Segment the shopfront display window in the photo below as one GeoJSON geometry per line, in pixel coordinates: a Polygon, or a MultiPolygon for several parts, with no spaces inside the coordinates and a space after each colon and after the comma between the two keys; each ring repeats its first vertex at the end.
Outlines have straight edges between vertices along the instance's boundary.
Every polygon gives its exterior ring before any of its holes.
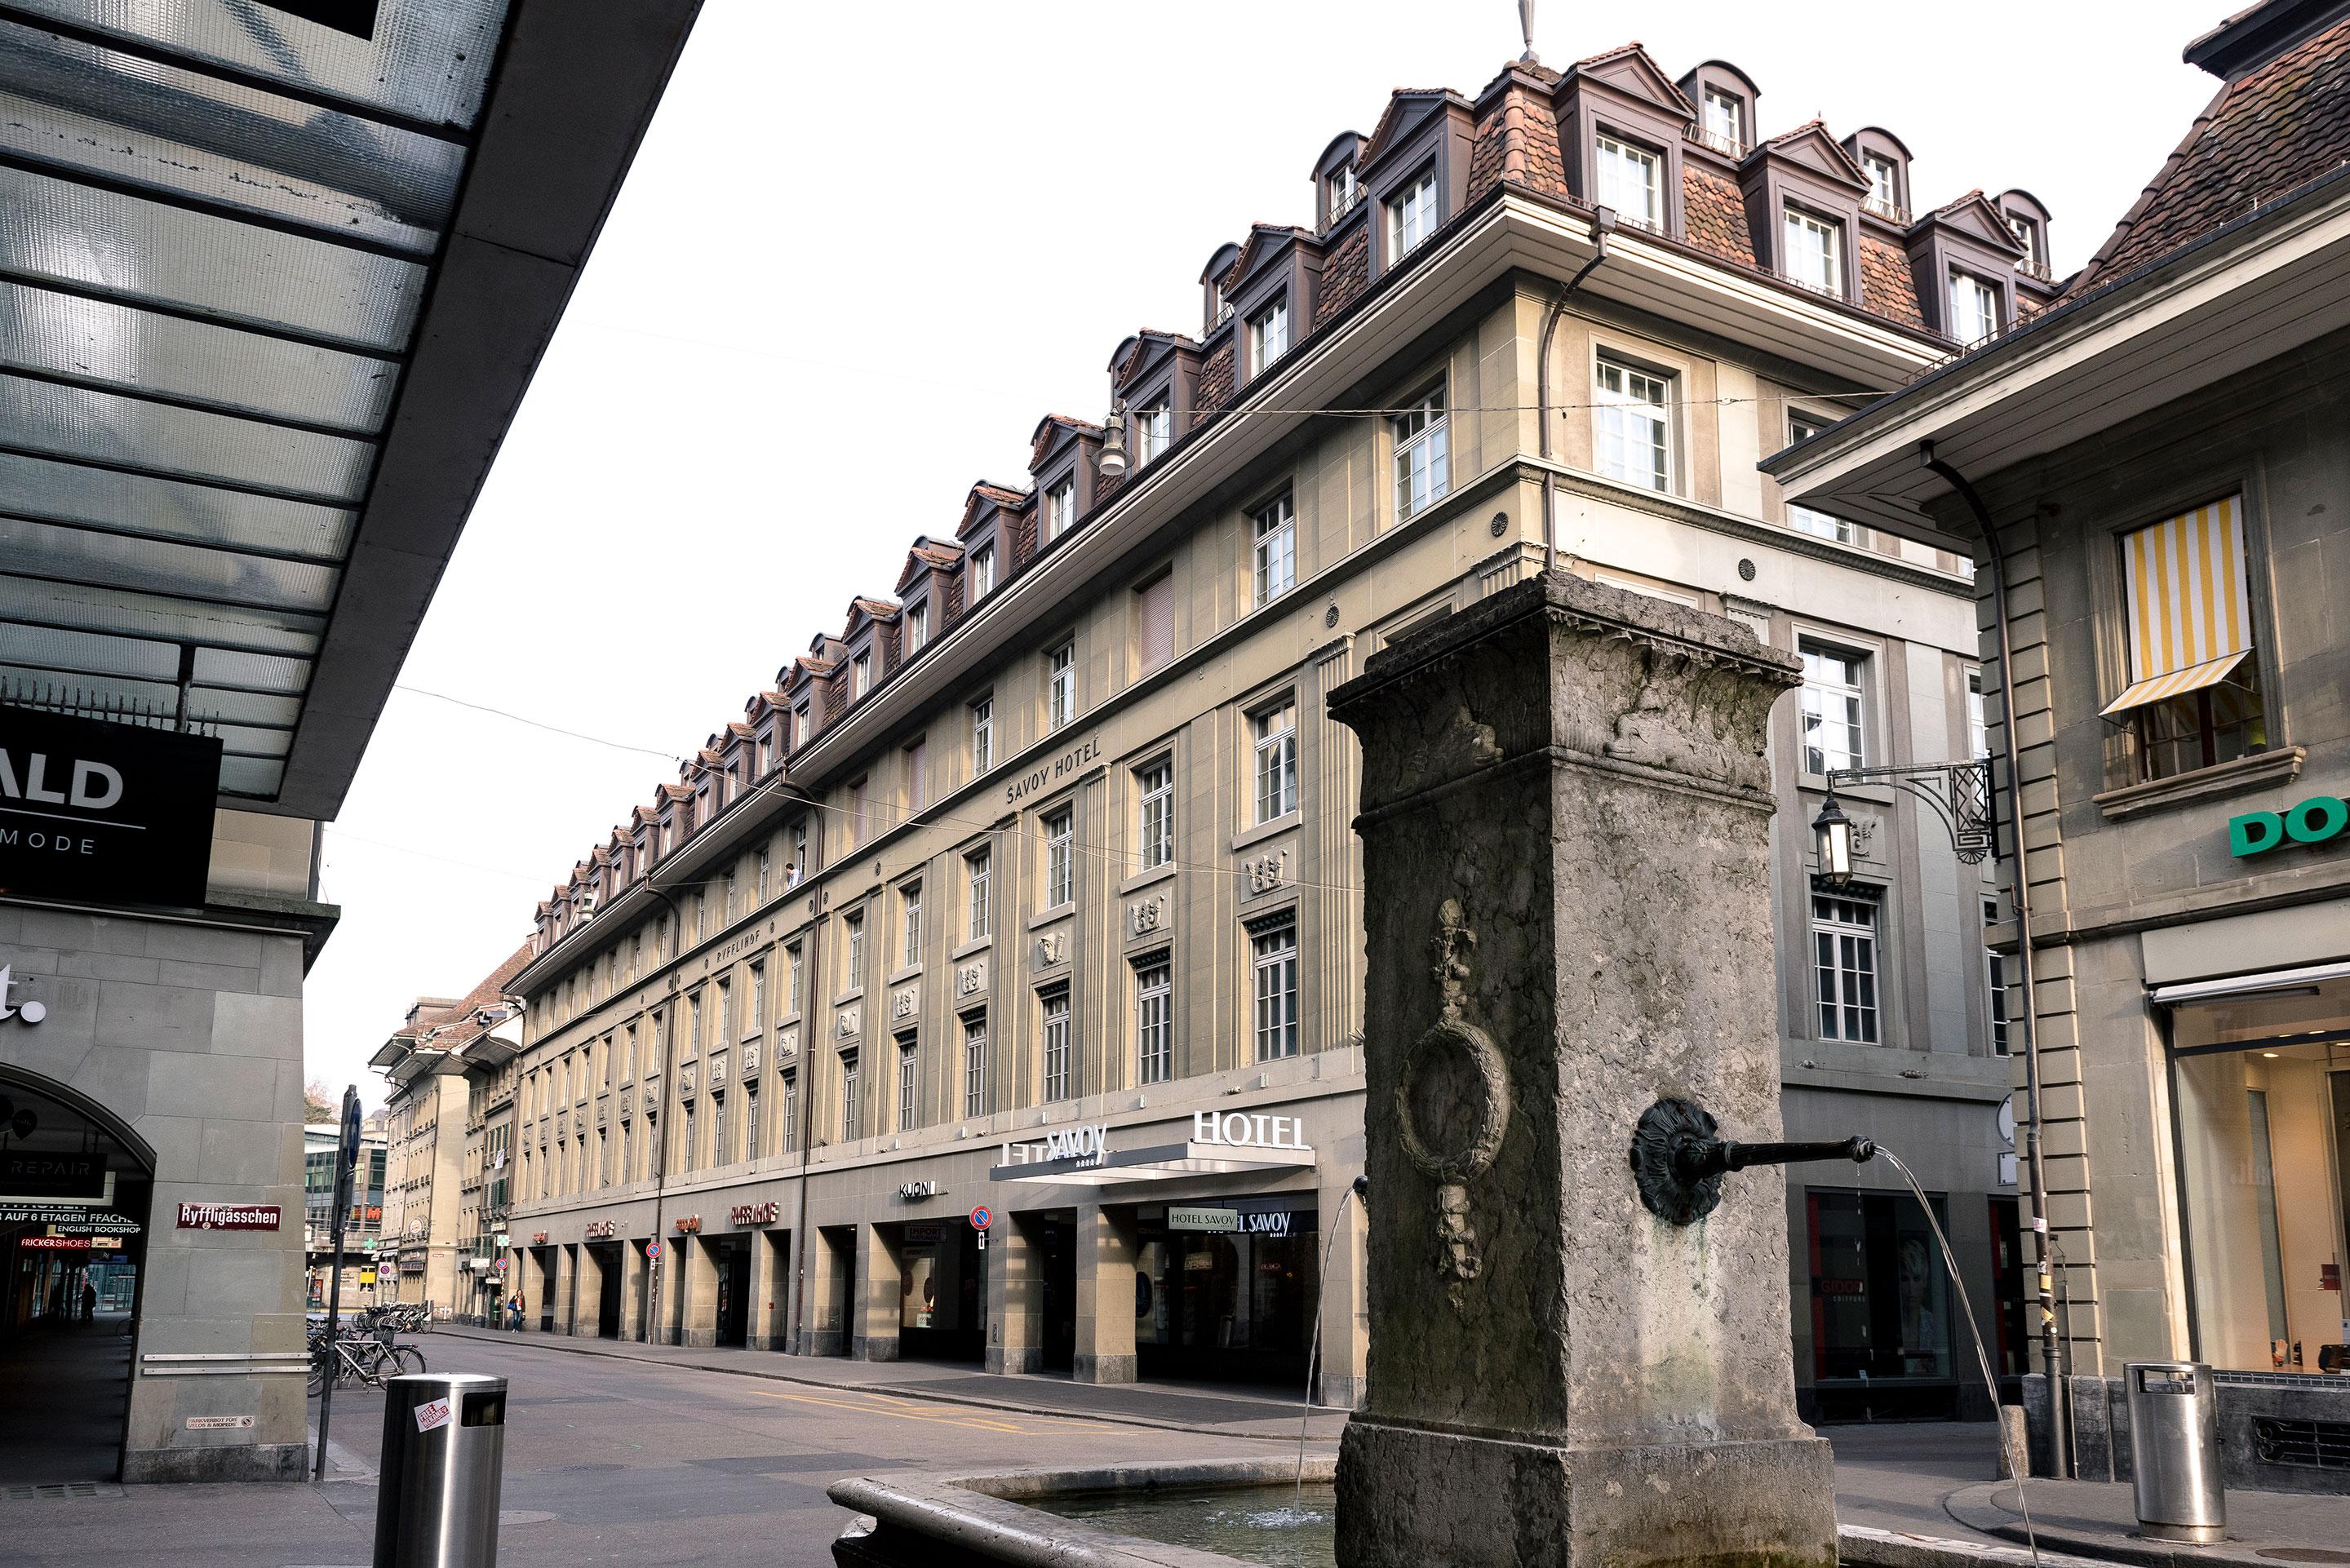
{"type": "Polygon", "coordinates": [[[1214,1381],[1302,1381],[1318,1300],[1319,1236],[1315,1210],[1287,1208],[1288,1199],[1207,1199],[1198,1206],[1170,1204],[1156,1217],[1147,1211],[1141,1220],[1136,1285],[1136,1341],[1143,1375],[1214,1381]]]}
{"type": "MultiPolygon", "coordinates": [[[[1949,1278],[1925,1210],[1908,1194],[1813,1189],[1807,1192],[1813,1374],[1820,1419],[1950,1416],[1955,1410],[1953,1310],[1949,1278]]],[[[1935,1218],[1947,1225],[1946,1200],[1934,1194],[1935,1218]]]]}
{"type": "Polygon", "coordinates": [[[2157,990],[2189,993],[2169,1003],[2173,1117],[2196,1356],[2225,1371],[2314,1373],[2349,1355],[2350,1319],[2341,1284],[2350,1200],[2345,1149],[2350,1143],[2350,978],[2303,972],[2157,990]]]}

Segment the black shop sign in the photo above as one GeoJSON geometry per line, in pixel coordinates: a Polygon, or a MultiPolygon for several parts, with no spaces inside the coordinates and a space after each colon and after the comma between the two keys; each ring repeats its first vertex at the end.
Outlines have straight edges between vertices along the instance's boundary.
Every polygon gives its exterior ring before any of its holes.
{"type": "Polygon", "coordinates": [[[0,891],[104,903],[192,907],[204,901],[223,742],[216,739],[0,705],[0,891]]]}

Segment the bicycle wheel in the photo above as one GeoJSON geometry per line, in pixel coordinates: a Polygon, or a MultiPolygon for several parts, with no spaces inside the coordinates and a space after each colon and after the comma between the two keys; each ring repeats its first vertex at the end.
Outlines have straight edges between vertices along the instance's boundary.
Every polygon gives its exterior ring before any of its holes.
{"type": "Polygon", "coordinates": [[[327,1361],[324,1354],[313,1352],[307,1376],[307,1397],[314,1399],[321,1396],[325,1388],[327,1361]]]}
{"type": "Polygon", "coordinates": [[[427,1371],[426,1361],[421,1351],[412,1346],[401,1345],[388,1352],[386,1360],[390,1361],[393,1375],[419,1375],[427,1371]]]}

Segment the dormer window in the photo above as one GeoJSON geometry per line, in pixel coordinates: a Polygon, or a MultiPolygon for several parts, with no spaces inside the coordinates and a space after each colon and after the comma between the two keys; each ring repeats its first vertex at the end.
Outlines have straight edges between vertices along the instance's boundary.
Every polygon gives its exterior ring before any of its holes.
{"type": "Polygon", "coordinates": [[[850,664],[850,693],[852,701],[865,696],[871,688],[871,659],[869,651],[860,651],[852,657],[850,664]]]}
{"type": "Polygon", "coordinates": [[[1211,280],[1207,286],[1210,308],[1210,330],[1229,319],[1232,313],[1232,306],[1225,293],[1221,280],[1211,280]]]}
{"type": "Polygon", "coordinates": [[[1328,223],[1335,223],[1353,207],[1361,198],[1362,189],[1356,167],[1349,163],[1329,173],[1326,178],[1326,191],[1327,199],[1328,223]]]}
{"type": "Polygon", "coordinates": [[[1859,160],[1871,186],[1863,204],[1872,213],[1895,222],[1906,221],[1907,213],[1901,200],[1898,168],[1895,160],[1884,153],[1864,150],[1859,160]]]}
{"type": "Polygon", "coordinates": [[[1949,280],[1949,335],[1969,348],[1996,335],[2000,328],[1999,292],[1993,285],[1965,272],[1953,269],[1949,280]]]}
{"type": "Polygon", "coordinates": [[[2024,253],[2018,264],[2020,268],[2033,275],[2044,277],[2047,272],[2048,259],[2042,244],[2040,226],[2030,215],[2012,211],[2003,213],[2012,233],[2024,253]]]}
{"type": "Polygon", "coordinates": [[[795,749],[805,744],[809,737],[810,710],[808,704],[803,703],[793,711],[791,722],[791,744],[795,749]]]}
{"type": "Polygon", "coordinates": [[[1841,224],[1791,204],[1785,209],[1783,268],[1792,281],[1823,293],[1841,296],[1844,292],[1841,224]]]}
{"type": "Polygon", "coordinates": [[[1717,151],[1735,156],[1745,151],[1744,103],[1737,95],[1719,87],[1709,87],[1704,90],[1702,109],[1703,140],[1717,151]]]}
{"type": "Polygon", "coordinates": [[[1436,175],[1432,164],[1388,202],[1388,255],[1391,265],[1425,241],[1437,226],[1436,175]]]}
{"type": "Polygon", "coordinates": [[[1171,443],[1171,411],[1163,399],[1137,411],[1133,417],[1134,443],[1138,462],[1146,463],[1163,454],[1171,443]]]}
{"type": "Polygon", "coordinates": [[[1049,490],[1045,497],[1045,541],[1049,543],[1062,536],[1074,524],[1076,517],[1074,477],[1063,480],[1049,490]]]}
{"type": "Polygon", "coordinates": [[[1661,228],[1662,210],[1659,157],[1653,152],[1604,134],[1596,138],[1597,203],[1614,209],[1619,221],[1653,230],[1661,228]]]}
{"type": "Polygon", "coordinates": [[[993,591],[995,584],[995,554],[992,541],[979,546],[971,554],[968,576],[968,600],[974,604],[993,591]]]}
{"type": "Polygon", "coordinates": [[[775,764],[775,732],[771,728],[759,733],[757,743],[757,771],[763,777],[773,772],[775,764]]]}
{"type": "Polygon", "coordinates": [[[903,627],[903,638],[905,655],[909,657],[917,652],[926,644],[928,638],[928,613],[927,601],[920,601],[909,607],[904,613],[903,627]]]}
{"type": "Polygon", "coordinates": [[[1247,325],[1248,367],[1251,377],[1262,374],[1286,351],[1289,340],[1289,314],[1285,296],[1276,299],[1250,319],[1247,325]]]}

